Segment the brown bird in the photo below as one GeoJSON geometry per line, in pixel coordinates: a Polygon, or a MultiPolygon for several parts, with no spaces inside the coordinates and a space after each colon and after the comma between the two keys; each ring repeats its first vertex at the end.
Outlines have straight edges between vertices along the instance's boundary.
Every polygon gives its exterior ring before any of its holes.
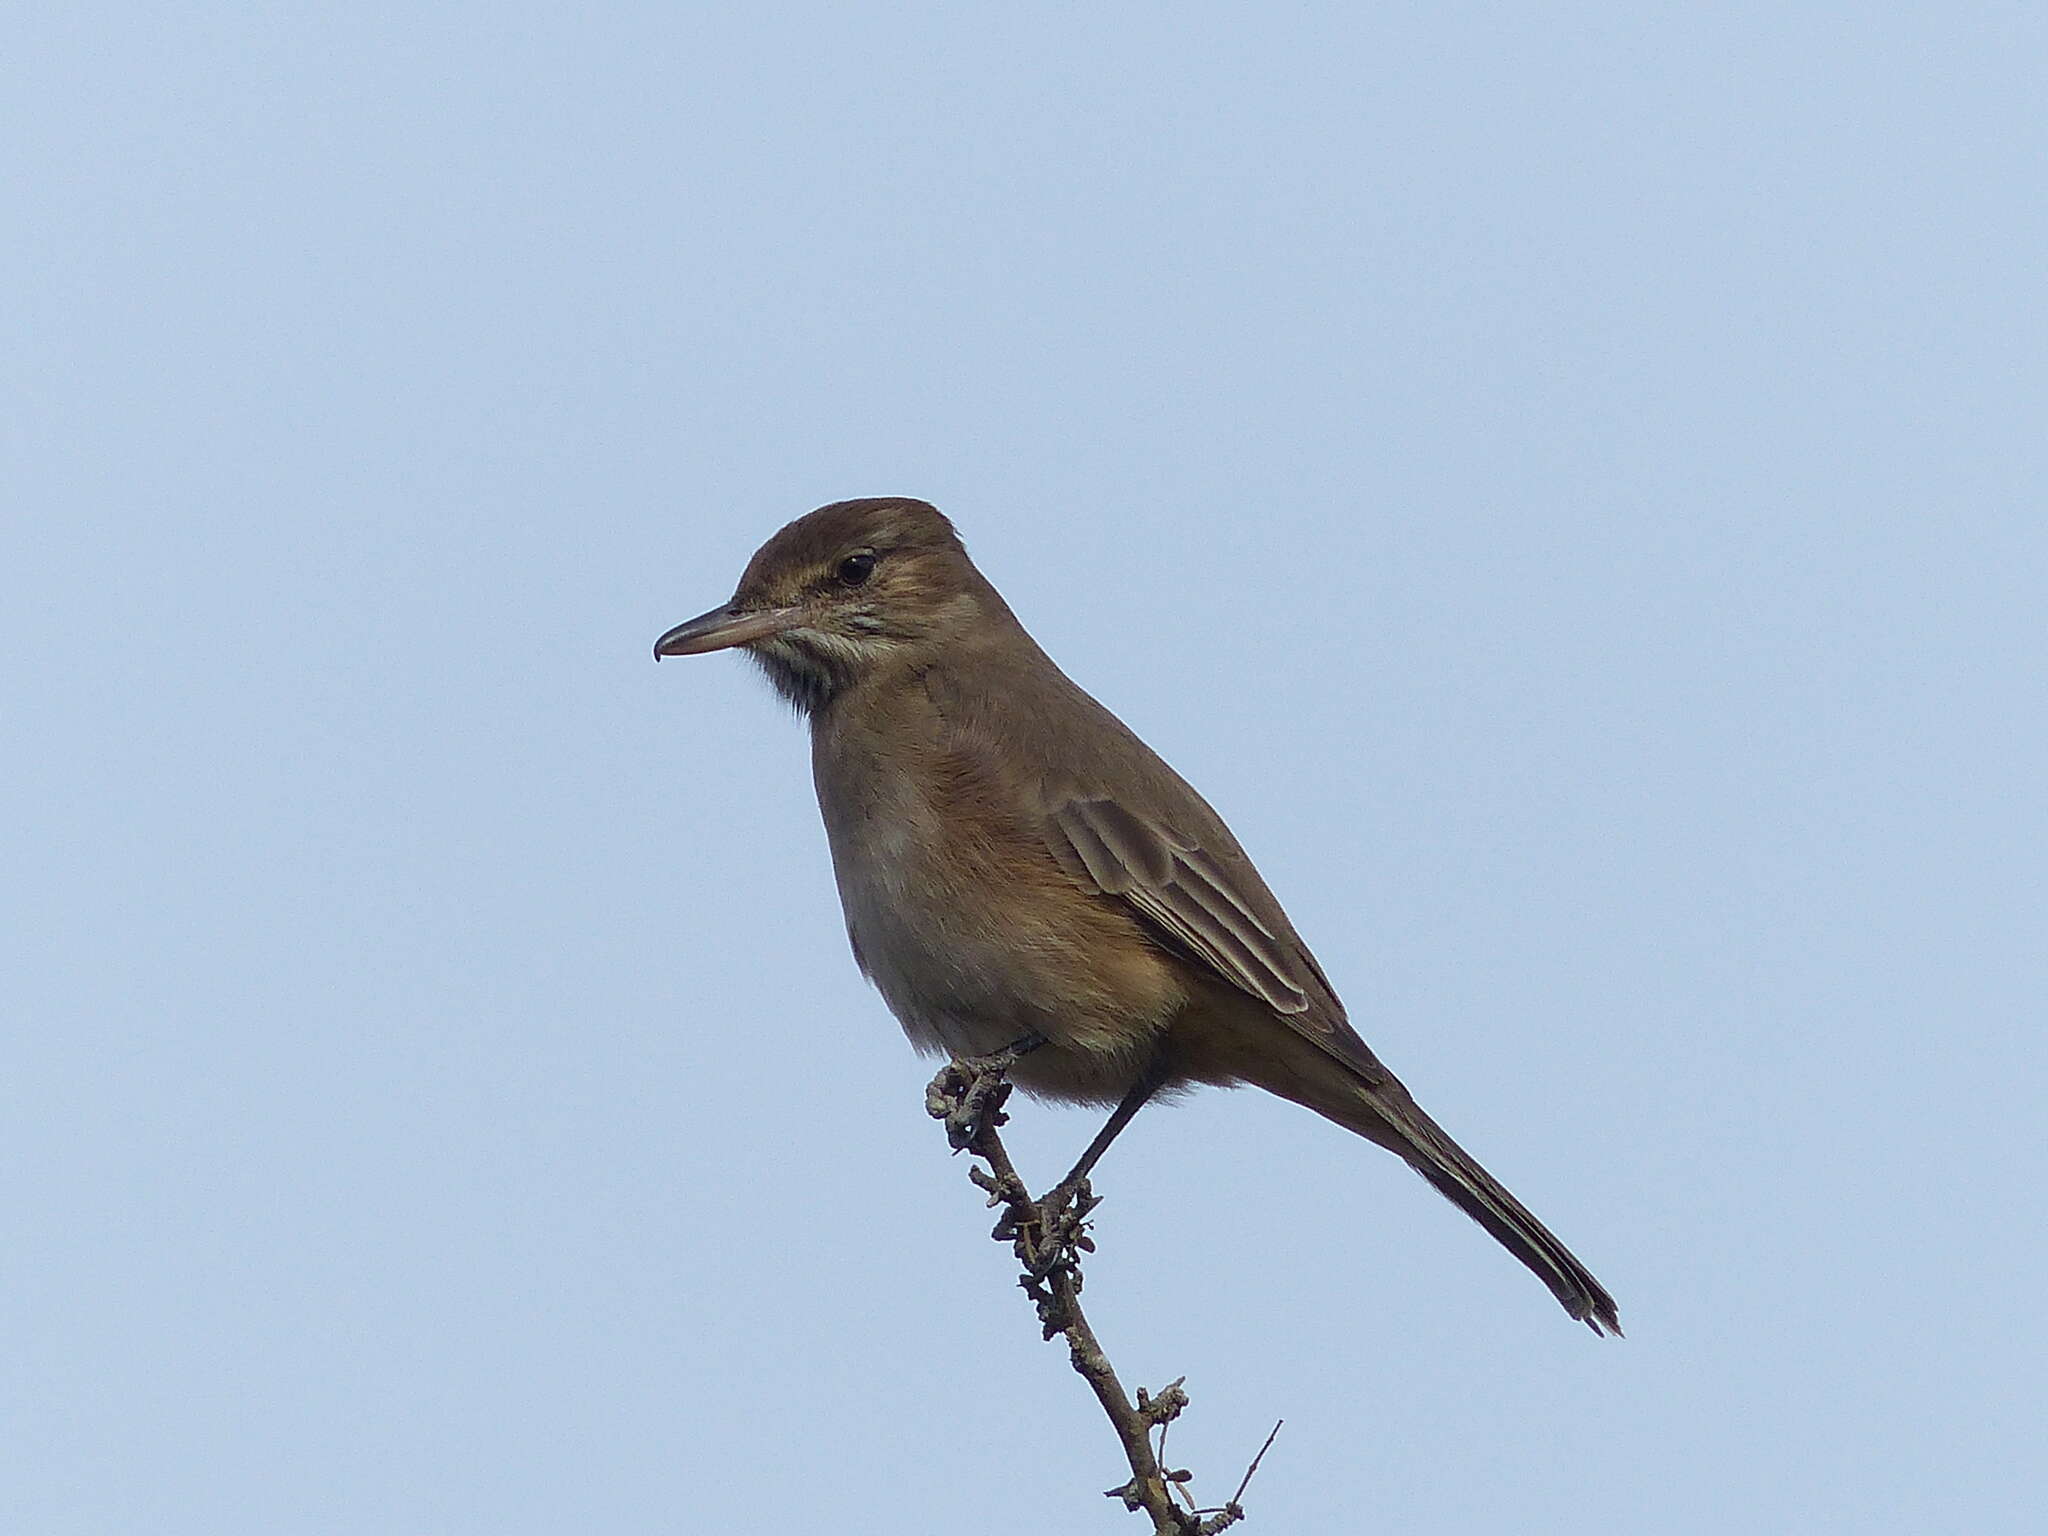
{"type": "Polygon", "coordinates": [[[1428,1116],[1353,1030],[1328,979],[1223,821],[1167,764],[1049,660],[969,558],[950,521],[922,500],[882,498],[833,503],[787,525],[752,557],[731,601],[662,635],[656,658],[742,647],[811,724],[815,783],[855,959],[920,1050],[971,1057],[1026,1045],[1009,1074],[1027,1093],[1117,1109],[1066,1184],[1075,1180],[1149,1097],[1195,1084],[1254,1084],[1309,1108],[1398,1155],[1541,1278],[1569,1313],[1598,1332],[1619,1332],[1615,1301],[1578,1259],[1428,1116]]]}

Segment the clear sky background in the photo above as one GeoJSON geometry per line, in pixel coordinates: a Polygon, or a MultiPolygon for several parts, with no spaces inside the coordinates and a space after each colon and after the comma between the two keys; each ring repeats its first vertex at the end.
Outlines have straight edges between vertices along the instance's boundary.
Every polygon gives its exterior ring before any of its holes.
{"type": "MultiPolygon", "coordinates": [[[[205,6],[17,7],[0,57],[4,719],[0,1527],[34,1536],[531,1536],[599,1532],[1112,1533],[1140,1526],[1097,1493],[1125,1476],[1105,1422],[1031,1318],[974,1192],[921,1108],[928,1074],[847,957],[799,729],[737,659],[653,664],[654,636],[722,598],[761,539],[821,501],[899,491],[938,501],[1047,650],[1178,766],[1232,820],[1380,1053],[1616,1292],[1630,1339],[1602,1343],[1393,1158],[1278,1100],[1218,1092],[1143,1118],[1109,1159],[1087,1299],[1128,1379],[1193,1392],[1170,1452],[1219,1501],[1276,1417],[1288,1423],[1252,1490],[1253,1532],[2015,1532],[2038,1529],[2044,1330],[2044,386],[2043,17],[2038,5],[205,6]]],[[[1087,1113],[1025,1108],[1012,1145],[1049,1179],[1093,1130],[1087,1113]]]]}

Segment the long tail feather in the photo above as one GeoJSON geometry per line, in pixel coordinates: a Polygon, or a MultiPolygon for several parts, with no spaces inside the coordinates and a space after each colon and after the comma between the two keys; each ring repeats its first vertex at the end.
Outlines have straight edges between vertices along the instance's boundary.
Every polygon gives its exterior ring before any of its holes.
{"type": "Polygon", "coordinates": [[[1616,1302],[1585,1265],[1492,1175],[1468,1154],[1397,1086],[1360,1089],[1355,1109],[1348,1114],[1318,1103],[1320,1111],[1404,1157],[1429,1183],[1471,1217],[1544,1282],[1571,1316],[1587,1324],[1596,1334],[1621,1335],[1616,1302]]]}

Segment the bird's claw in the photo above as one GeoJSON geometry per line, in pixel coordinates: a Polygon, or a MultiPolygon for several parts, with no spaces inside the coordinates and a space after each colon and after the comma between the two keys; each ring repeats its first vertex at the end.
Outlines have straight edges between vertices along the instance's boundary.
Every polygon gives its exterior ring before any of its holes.
{"type": "Polygon", "coordinates": [[[955,1057],[940,1070],[927,1089],[927,1113],[944,1123],[950,1144],[955,1152],[969,1148],[984,1127],[1000,1127],[1007,1119],[1002,1109],[1012,1089],[1006,1074],[1022,1056],[1042,1042],[1032,1037],[982,1057],[955,1057]]]}
{"type": "MultiPolygon", "coordinates": [[[[1025,1270],[1026,1285],[1042,1282],[1057,1269],[1066,1269],[1073,1275],[1078,1290],[1080,1254],[1094,1252],[1095,1245],[1088,1233],[1088,1218],[1100,1201],[1083,1180],[1077,1187],[1059,1186],[1043,1200],[1012,1199],[991,1236],[1012,1242],[1025,1270]]],[[[992,1195],[1003,1195],[1001,1190],[991,1189],[992,1195]]]]}

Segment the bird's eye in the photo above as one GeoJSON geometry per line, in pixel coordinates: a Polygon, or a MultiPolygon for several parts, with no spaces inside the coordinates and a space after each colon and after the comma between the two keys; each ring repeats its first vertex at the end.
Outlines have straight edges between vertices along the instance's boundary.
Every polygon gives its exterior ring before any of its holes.
{"type": "Polygon", "coordinates": [[[858,587],[868,579],[876,563],[876,555],[870,552],[860,552],[848,556],[840,562],[835,571],[836,579],[847,587],[858,587]]]}

